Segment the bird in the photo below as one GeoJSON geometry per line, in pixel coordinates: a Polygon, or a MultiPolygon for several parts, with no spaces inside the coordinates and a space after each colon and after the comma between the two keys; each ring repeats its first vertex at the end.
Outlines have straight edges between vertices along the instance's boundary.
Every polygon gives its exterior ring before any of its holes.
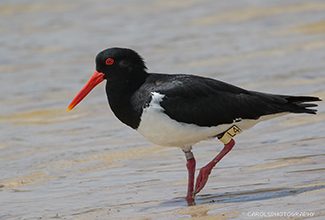
{"type": "Polygon", "coordinates": [[[106,79],[106,90],[109,106],[116,117],[123,123],[136,130],[149,141],[157,145],[169,147],[179,147],[184,153],[187,162],[188,180],[187,193],[185,199],[188,205],[195,205],[195,197],[204,187],[213,168],[235,146],[234,136],[262,121],[292,113],[299,113],[316,114],[317,110],[311,107],[317,107],[317,104],[309,102],[321,101],[320,97],[281,95],[247,90],[225,82],[206,77],[188,74],[177,74],[149,73],[144,60],[136,51],[128,48],[112,47],[99,52],[95,58],[96,70],[87,83],[76,96],[68,107],[68,111],[72,110],[78,103],[86,97],[88,93],[100,83],[106,79]],[[196,161],[191,147],[199,141],[217,138],[225,145],[220,153],[205,166],[201,168],[195,182],[196,161]]]}

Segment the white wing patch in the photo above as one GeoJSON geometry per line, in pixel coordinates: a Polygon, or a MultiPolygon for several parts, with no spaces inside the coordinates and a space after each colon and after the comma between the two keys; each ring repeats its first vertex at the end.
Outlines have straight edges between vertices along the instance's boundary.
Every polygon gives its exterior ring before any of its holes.
{"type": "Polygon", "coordinates": [[[158,92],[151,92],[152,99],[149,106],[150,107],[159,109],[164,110],[160,105],[160,103],[163,99],[165,96],[165,95],[157,93],[158,92]]]}

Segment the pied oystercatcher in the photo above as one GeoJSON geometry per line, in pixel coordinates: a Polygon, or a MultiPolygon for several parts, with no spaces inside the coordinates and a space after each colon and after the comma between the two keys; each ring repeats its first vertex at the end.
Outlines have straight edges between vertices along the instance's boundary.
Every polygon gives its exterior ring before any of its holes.
{"type": "Polygon", "coordinates": [[[88,82],[71,103],[67,110],[71,110],[97,85],[105,79],[107,80],[106,89],[109,104],[116,117],[122,122],[136,130],[147,139],[156,145],[180,147],[184,152],[187,160],[188,178],[188,189],[186,199],[189,205],[195,204],[194,197],[205,186],[212,169],[233,147],[235,143],[233,137],[242,131],[252,127],[258,122],[289,113],[303,113],[316,114],[316,110],[309,107],[316,107],[316,104],[304,102],[322,101],[317,97],[307,96],[294,96],[270,94],[246,90],[227,83],[212,79],[193,75],[181,74],[168,74],[148,73],[145,63],[141,56],[133,50],[125,48],[109,48],[99,53],[96,58],[96,70],[88,82]],[[224,148],[211,162],[201,169],[194,188],[194,182],[196,161],[191,150],[193,145],[202,140],[218,137],[224,144],[224,148]]]}

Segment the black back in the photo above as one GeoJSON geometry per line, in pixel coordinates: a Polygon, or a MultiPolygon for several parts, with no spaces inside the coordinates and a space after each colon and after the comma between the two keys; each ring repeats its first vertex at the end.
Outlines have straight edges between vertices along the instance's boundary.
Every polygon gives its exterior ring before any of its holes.
{"type": "Polygon", "coordinates": [[[232,123],[237,119],[257,119],[264,115],[274,114],[283,112],[304,113],[316,114],[316,110],[306,108],[318,106],[315,104],[301,104],[302,102],[321,101],[318,97],[295,96],[288,96],[269,94],[251,91],[246,90],[227,83],[212,79],[191,75],[150,74],[143,85],[132,95],[132,105],[138,109],[146,106],[151,100],[150,92],[156,92],[165,95],[161,104],[166,114],[171,118],[180,122],[189,123],[204,126],[216,126],[220,124],[225,124],[232,123]]]}

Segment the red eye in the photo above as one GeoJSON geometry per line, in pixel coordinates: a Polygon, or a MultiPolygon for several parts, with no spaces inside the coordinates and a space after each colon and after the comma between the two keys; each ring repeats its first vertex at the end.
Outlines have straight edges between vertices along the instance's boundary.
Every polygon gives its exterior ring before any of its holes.
{"type": "Polygon", "coordinates": [[[109,58],[105,61],[106,65],[112,65],[114,63],[114,59],[110,58],[109,58]]]}

